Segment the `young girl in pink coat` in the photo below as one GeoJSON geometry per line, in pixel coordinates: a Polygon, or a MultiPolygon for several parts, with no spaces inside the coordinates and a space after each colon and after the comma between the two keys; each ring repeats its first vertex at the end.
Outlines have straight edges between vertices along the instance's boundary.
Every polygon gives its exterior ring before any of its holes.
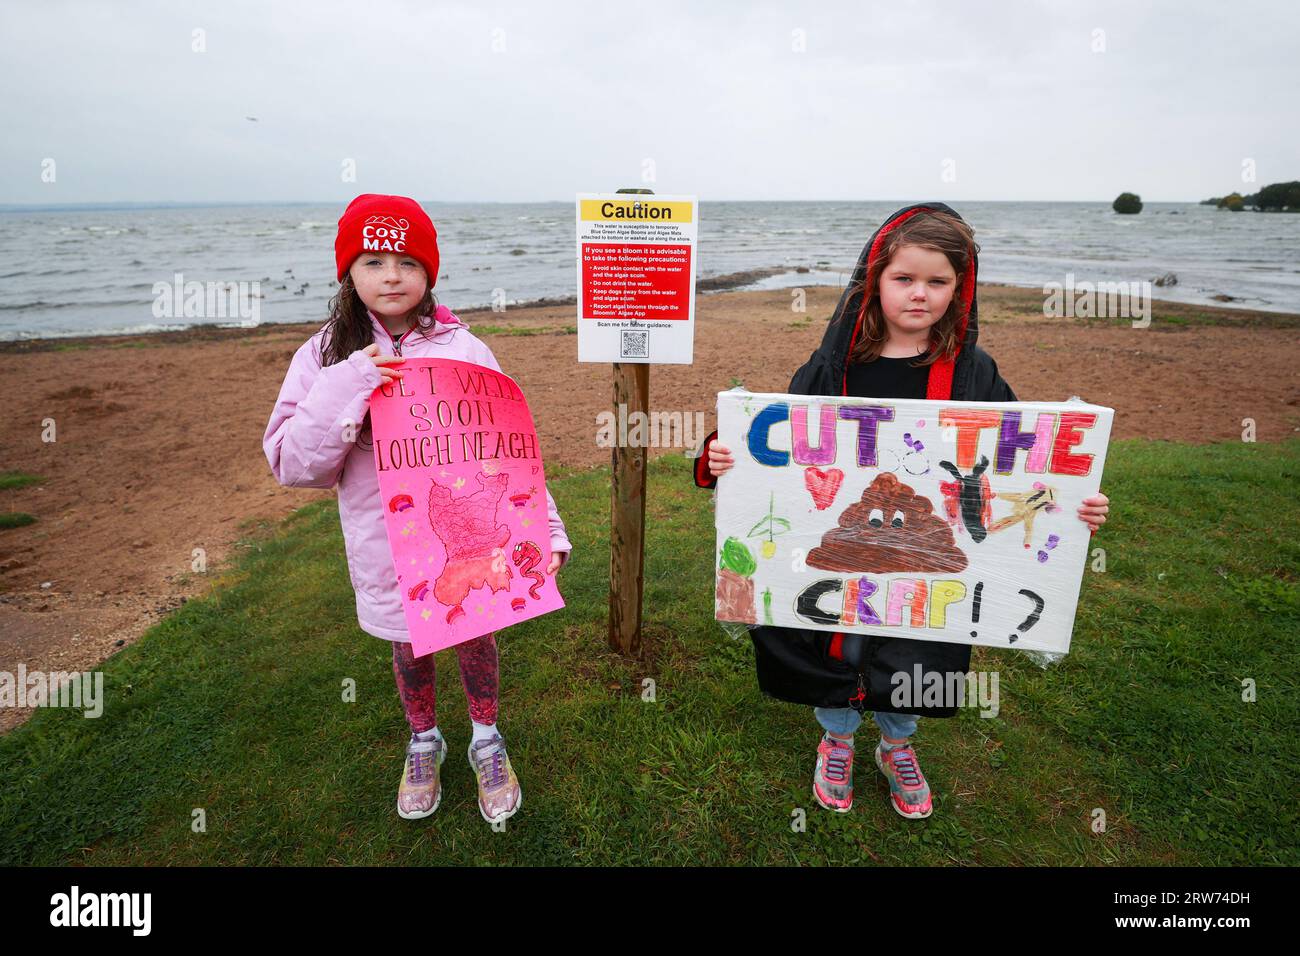
{"type": "MultiPolygon", "coordinates": [[[[381,506],[367,410],[374,389],[403,375],[389,366],[411,357],[436,357],[470,362],[501,371],[491,351],[445,306],[436,304],[432,294],[439,266],[436,229],[422,207],[407,197],[367,194],[352,200],[340,219],[335,245],[339,292],[332,301],[330,319],[295,353],[264,435],[263,447],[274,475],[283,486],[336,487],[347,560],[361,630],[391,642],[397,689],[412,731],[397,799],[398,814],[407,820],[430,816],[442,798],[439,770],[447,748],[436,721],[434,656],[413,657],[381,506]]],[[[498,662],[494,633],[455,646],[474,731],[467,755],[477,777],[480,813],[490,822],[505,820],[519,809],[523,796],[498,727],[498,662]]],[[[547,493],[552,558],[546,573],[553,575],[566,561],[572,548],[552,497],[547,493]]]]}

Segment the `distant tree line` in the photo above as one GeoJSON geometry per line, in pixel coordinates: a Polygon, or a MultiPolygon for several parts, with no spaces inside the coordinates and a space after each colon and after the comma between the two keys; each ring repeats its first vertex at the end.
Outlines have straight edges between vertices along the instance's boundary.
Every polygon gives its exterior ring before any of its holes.
{"type": "Polygon", "coordinates": [[[1284,211],[1291,212],[1300,211],[1300,181],[1266,185],[1256,193],[1245,195],[1235,192],[1223,197],[1217,197],[1203,200],[1201,204],[1214,206],[1232,211],[1240,211],[1246,208],[1251,208],[1257,211],[1284,211]]]}

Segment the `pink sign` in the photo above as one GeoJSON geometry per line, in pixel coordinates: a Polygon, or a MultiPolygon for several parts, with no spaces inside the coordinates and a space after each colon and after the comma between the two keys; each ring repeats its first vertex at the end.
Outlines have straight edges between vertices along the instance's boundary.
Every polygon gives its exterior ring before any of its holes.
{"type": "Polygon", "coordinates": [[[404,371],[402,380],[376,389],[370,405],[371,426],[386,528],[415,656],[422,656],[565,606],[554,577],[545,573],[551,556],[546,485],[537,434],[524,396],[512,378],[485,367],[455,360],[412,358],[388,367],[404,371]]]}

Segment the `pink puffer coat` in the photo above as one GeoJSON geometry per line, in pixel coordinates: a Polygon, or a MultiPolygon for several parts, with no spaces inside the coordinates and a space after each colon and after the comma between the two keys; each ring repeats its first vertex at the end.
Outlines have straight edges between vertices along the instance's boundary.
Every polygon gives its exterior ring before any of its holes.
{"type": "MultiPolygon", "coordinates": [[[[263,437],[264,451],[276,480],[284,486],[330,488],[337,484],[339,512],[360,629],[385,640],[407,642],[409,638],[383,516],[368,417],[369,401],[383,378],[374,363],[359,349],[345,361],[321,368],[327,329],[323,328],[296,350],[263,437]]],[[[413,329],[396,342],[373,313],[368,313],[381,354],[461,360],[501,371],[493,353],[447,307],[439,305],[435,325],[427,334],[413,329]]],[[[547,491],[551,550],[568,553],[572,549],[553,498],[547,491]]]]}

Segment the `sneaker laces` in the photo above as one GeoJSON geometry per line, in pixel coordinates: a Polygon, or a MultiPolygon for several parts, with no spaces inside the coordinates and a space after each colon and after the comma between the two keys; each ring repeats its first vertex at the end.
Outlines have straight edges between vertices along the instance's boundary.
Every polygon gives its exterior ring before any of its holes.
{"type": "Polygon", "coordinates": [[[432,777],[432,772],[436,764],[436,743],[413,740],[408,750],[409,765],[408,780],[413,784],[420,784],[428,782],[432,777]]]}
{"type": "Polygon", "coordinates": [[[852,758],[852,752],[847,746],[831,741],[830,751],[825,756],[823,767],[823,777],[835,783],[843,783],[847,781],[848,773],[848,768],[852,758]]]}
{"type": "Polygon", "coordinates": [[[902,784],[907,787],[918,787],[922,785],[923,781],[914,753],[910,748],[893,748],[885,752],[902,784]]]}
{"type": "Polygon", "coordinates": [[[506,782],[506,776],[504,766],[504,749],[502,744],[498,742],[493,742],[475,750],[475,762],[484,790],[490,791],[498,788],[506,782]]]}

